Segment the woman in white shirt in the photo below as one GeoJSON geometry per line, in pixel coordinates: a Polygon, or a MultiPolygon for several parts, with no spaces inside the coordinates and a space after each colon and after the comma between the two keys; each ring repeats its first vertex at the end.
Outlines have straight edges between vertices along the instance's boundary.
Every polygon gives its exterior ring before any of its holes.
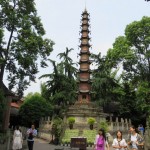
{"type": "Polygon", "coordinates": [[[130,125],[130,129],[131,135],[130,134],[128,145],[130,145],[132,150],[137,150],[141,147],[144,146],[144,139],[136,132],[136,128],[132,125],[131,127],[130,125]]]}
{"type": "Polygon", "coordinates": [[[125,140],[125,139],[122,138],[122,132],[121,131],[117,131],[116,136],[117,136],[113,141],[112,147],[116,149],[114,150],[125,150],[123,149],[127,148],[127,144],[125,140]]]}
{"type": "Polygon", "coordinates": [[[13,140],[13,144],[12,148],[13,150],[17,150],[20,149],[18,150],[22,149],[22,142],[23,142],[22,138],[22,134],[20,130],[19,131],[19,126],[17,126],[15,132],[14,130],[13,140]]]}

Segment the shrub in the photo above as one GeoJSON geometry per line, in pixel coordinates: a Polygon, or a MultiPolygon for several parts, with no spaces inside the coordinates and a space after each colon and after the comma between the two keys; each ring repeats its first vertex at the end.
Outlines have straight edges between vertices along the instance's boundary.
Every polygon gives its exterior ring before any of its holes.
{"type": "Polygon", "coordinates": [[[70,124],[74,124],[75,122],[75,118],[73,117],[69,117],[68,120],[69,125],[70,124]]]}
{"type": "Polygon", "coordinates": [[[99,128],[103,128],[105,132],[106,133],[107,133],[109,128],[107,122],[105,121],[101,121],[99,124],[99,128]]]}
{"type": "Polygon", "coordinates": [[[95,118],[89,117],[88,119],[88,123],[89,125],[93,125],[95,122],[96,121],[95,118]]]}

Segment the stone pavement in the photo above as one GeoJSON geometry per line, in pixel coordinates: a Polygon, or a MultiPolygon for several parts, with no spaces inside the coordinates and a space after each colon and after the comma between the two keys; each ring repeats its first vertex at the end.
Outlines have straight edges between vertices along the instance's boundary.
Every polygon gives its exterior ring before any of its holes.
{"type": "MultiPolygon", "coordinates": [[[[50,144],[48,143],[50,142],[41,139],[37,139],[36,137],[34,144],[34,146],[33,150],[80,150],[77,148],[71,148],[68,146],[69,147],[62,146],[58,146],[50,144]]],[[[92,150],[92,147],[88,147],[90,148],[87,148],[87,150],[92,150]]],[[[27,145],[25,149],[24,147],[23,150],[28,150],[27,147],[27,145]]],[[[26,144],[26,141],[24,141],[25,143],[23,144],[26,144]]],[[[110,150],[112,150],[111,148],[110,150]]]]}
{"type": "MultiPolygon", "coordinates": [[[[63,146],[59,146],[58,144],[58,146],[50,144],[48,144],[50,143],[44,140],[40,139],[38,139],[36,138],[34,143],[34,147],[33,150],[78,150],[78,148],[72,148],[63,146]]],[[[92,150],[92,148],[87,148],[87,150],[92,150]]],[[[28,150],[26,145],[26,148],[23,150],[28,150]]]]}

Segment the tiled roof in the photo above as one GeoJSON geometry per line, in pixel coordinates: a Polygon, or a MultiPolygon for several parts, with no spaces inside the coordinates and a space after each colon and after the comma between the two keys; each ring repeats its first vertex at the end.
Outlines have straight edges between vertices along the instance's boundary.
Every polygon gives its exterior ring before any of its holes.
{"type": "Polygon", "coordinates": [[[17,103],[13,102],[11,103],[11,107],[19,108],[20,107],[17,103]]]}

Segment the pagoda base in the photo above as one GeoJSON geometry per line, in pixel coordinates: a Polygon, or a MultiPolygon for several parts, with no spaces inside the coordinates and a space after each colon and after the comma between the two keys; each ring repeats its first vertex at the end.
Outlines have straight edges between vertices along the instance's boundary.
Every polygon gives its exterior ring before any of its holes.
{"type": "Polygon", "coordinates": [[[86,101],[81,101],[83,102],[77,101],[74,105],[70,106],[68,110],[64,115],[64,121],[68,126],[69,128],[69,125],[67,123],[67,118],[72,117],[76,118],[75,119],[75,121],[74,128],[78,129],[82,128],[83,129],[88,128],[89,130],[88,118],[90,117],[95,118],[96,122],[94,124],[94,128],[97,128],[101,120],[102,121],[106,121],[106,117],[110,115],[105,113],[104,114],[102,107],[97,107],[95,103],[86,101]]]}

